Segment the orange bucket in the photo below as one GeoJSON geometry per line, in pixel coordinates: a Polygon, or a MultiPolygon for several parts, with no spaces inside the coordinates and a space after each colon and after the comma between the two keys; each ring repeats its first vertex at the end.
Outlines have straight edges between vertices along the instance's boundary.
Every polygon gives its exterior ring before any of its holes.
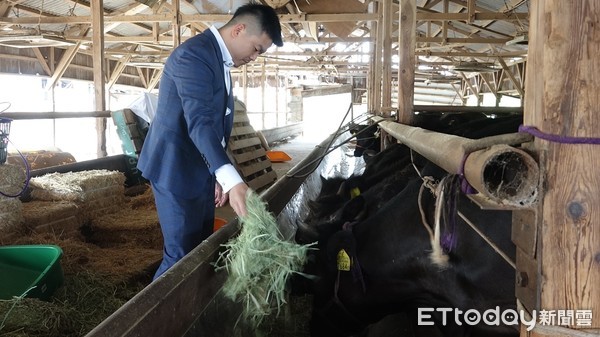
{"type": "Polygon", "coordinates": [[[266,155],[271,162],[284,162],[288,161],[292,159],[288,154],[282,151],[273,151],[269,150],[271,151],[266,151],[266,155]]]}
{"type": "Polygon", "coordinates": [[[228,222],[228,221],[222,218],[216,217],[215,216],[214,221],[213,232],[215,232],[228,222]]]}

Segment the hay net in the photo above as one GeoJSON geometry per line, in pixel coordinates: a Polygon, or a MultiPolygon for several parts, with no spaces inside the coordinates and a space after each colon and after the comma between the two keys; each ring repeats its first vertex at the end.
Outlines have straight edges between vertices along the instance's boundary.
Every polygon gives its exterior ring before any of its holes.
{"type": "Polygon", "coordinates": [[[295,273],[301,274],[301,269],[306,261],[307,251],[311,249],[311,245],[301,245],[284,239],[276,221],[273,215],[267,209],[266,205],[254,191],[249,190],[246,203],[248,212],[246,216],[240,217],[241,231],[239,235],[223,245],[227,249],[219,255],[216,265],[216,270],[227,269],[228,277],[223,287],[223,292],[226,297],[243,305],[241,317],[254,326],[258,326],[266,316],[279,312],[280,308],[286,303],[285,298],[286,284],[289,277],[295,273]]]}

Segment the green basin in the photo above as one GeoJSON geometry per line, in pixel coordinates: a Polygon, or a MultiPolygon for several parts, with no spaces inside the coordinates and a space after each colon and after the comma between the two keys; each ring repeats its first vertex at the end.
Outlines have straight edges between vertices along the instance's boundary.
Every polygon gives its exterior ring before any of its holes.
{"type": "Polygon", "coordinates": [[[60,263],[60,259],[62,255],[62,249],[54,245],[13,245],[11,246],[0,246],[0,299],[10,299],[15,296],[21,296],[29,289],[33,287],[25,296],[47,300],[63,283],[63,272],[60,263]]]}

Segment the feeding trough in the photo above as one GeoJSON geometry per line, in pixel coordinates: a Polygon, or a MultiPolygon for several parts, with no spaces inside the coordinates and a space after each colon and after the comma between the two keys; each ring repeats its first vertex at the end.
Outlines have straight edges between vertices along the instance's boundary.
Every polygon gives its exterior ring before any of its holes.
{"type": "Polygon", "coordinates": [[[63,272],[60,263],[60,259],[62,255],[62,249],[55,245],[14,245],[0,247],[0,275],[4,275],[0,278],[0,299],[10,299],[16,296],[32,297],[47,300],[62,285],[63,279],[63,272]]]}

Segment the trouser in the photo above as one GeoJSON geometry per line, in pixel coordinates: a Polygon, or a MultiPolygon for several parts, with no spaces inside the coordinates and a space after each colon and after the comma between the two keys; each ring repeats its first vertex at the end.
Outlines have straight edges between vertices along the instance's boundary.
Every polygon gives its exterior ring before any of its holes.
{"type": "Polygon", "coordinates": [[[153,191],[164,242],[163,255],[162,261],[153,278],[156,279],[204,240],[210,236],[213,231],[215,206],[214,203],[214,186],[209,193],[202,193],[200,197],[189,199],[174,195],[167,190],[155,184],[152,184],[153,191]]]}

